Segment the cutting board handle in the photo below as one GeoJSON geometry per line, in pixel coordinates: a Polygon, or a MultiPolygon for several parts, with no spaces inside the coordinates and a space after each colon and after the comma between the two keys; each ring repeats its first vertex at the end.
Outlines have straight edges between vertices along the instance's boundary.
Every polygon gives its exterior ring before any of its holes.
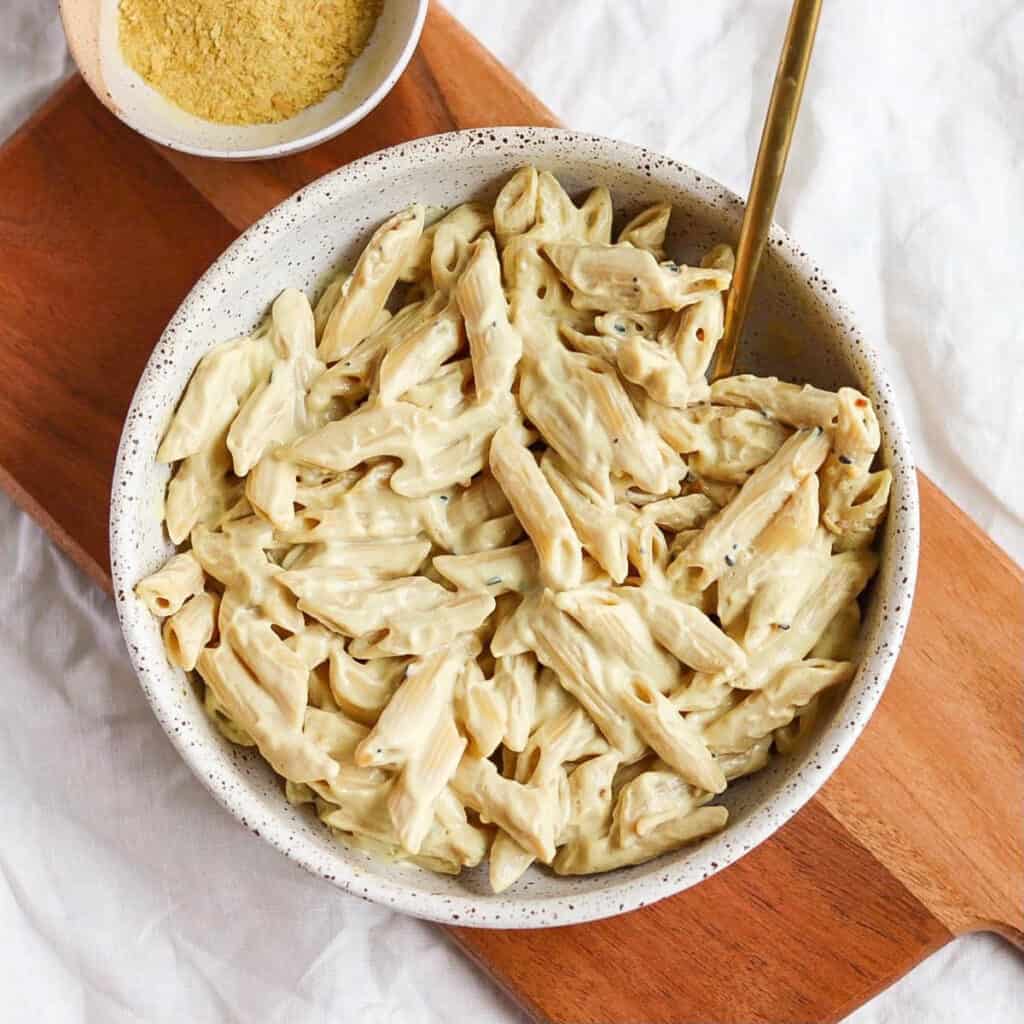
{"type": "Polygon", "coordinates": [[[908,635],[895,672],[870,725],[821,797],[828,810],[955,934],[990,929],[1024,949],[1024,619],[1024,572],[924,475],[920,475],[922,518],[920,566],[908,635]]]}

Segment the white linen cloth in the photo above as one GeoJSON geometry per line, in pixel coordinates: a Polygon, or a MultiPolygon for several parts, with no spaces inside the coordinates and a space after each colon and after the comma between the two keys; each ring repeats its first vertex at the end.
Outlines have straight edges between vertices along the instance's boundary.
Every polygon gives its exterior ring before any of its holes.
{"type": "MultiPolygon", "coordinates": [[[[111,605],[5,496],[0,495],[0,772],[5,780],[0,850],[0,1020],[14,1022],[365,1022],[377,1024],[521,1023],[523,1015],[451,946],[440,930],[347,896],[297,867],[237,825],[192,777],[159,729],[133,679],[111,605]]],[[[894,3],[834,0],[825,10],[778,218],[840,284],[895,377],[920,465],[1019,561],[1024,557],[1024,402],[1024,336],[1021,325],[1024,119],[1024,3],[894,3]]],[[[787,2],[683,4],[673,0],[610,3],[592,0],[449,1],[451,9],[570,126],[630,140],[673,155],[745,193],[788,8],[787,2]]],[[[1024,962],[1010,947],[986,935],[955,941],[850,1018],[858,1024],[906,1021],[1010,1024],[1024,1005],[1024,962]]],[[[0,0],[0,138],[5,137],[70,69],[54,7],[34,0],[0,0]]]]}

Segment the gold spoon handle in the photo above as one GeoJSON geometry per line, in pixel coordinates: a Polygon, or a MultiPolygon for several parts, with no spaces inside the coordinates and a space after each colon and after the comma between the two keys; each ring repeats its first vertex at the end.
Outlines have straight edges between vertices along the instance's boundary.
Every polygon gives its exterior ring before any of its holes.
{"type": "Polygon", "coordinates": [[[712,374],[713,381],[731,374],[755,279],[767,239],[798,113],[820,13],[821,0],[794,0],[759,147],[738,244],[735,268],[726,308],[724,335],[717,351],[712,374]]]}

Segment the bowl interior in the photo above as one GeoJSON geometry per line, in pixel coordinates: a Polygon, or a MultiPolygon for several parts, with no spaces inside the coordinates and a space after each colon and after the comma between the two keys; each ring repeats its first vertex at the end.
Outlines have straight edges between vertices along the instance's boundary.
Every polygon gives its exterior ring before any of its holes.
{"type": "Polygon", "coordinates": [[[200,281],[169,325],[146,368],[126,423],[114,485],[111,538],[114,581],[124,631],[142,684],[160,720],[201,778],[243,822],[313,870],[351,891],[425,917],[487,926],[532,926],[583,920],[629,910],[692,885],[735,860],[778,827],[813,794],[849,748],[877,701],[899,647],[909,610],[917,552],[916,484],[905,440],[876,358],[859,336],[834,290],[796,245],[777,229],[763,265],[739,368],[833,388],[848,383],[862,388],[876,404],[882,431],[881,459],[895,473],[892,506],[885,530],[883,568],[873,585],[862,635],[862,661],[855,681],[819,724],[810,742],[760,773],[730,787],[724,799],[731,812],[730,824],[721,835],[648,864],[604,875],[564,880],[535,867],[505,895],[491,895],[483,869],[450,878],[380,861],[336,842],[314,818],[286,803],[280,783],[260,758],[227,743],[208,722],[188,681],[164,659],[158,626],[131,591],[133,584],[172,553],[158,515],[169,471],[152,460],[160,437],[197,361],[213,343],[253,328],[281,288],[292,285],[315,292],[332,268],[353,260],[376,223],[413,200],[445,208],[471,198],[492,198],[507,175],[527,161],[554,172],[573,195],[599,183],[610,186],[620,223],[646,203],[668,199],[674,206],[668,249],[677,260],[693,260],[715,242],[735,239],[742,210],[740,201],[715,182],[675,162],[617,142],[553,130],[494,129],[442,135],[388,150],[320,179],[277,208],[236,242],[200,281]]]}
{"type": "Polygon", "coordinates": [[[109,107],[130,126],[157,141],[188,152],[233,158],[246,158],[290,152],[316,144],[354,124],[385,95],[404,68],[416,44],[427,7],[426,0],[387,0],[366,49],[351,67],[344,83],[315,105],[280,123],[246,126],[214,124],[187,113],[164,98],[124,62],[118,43],[118,0],[63,0],[64,23],[72,51],[89,84],[109,107]]]}

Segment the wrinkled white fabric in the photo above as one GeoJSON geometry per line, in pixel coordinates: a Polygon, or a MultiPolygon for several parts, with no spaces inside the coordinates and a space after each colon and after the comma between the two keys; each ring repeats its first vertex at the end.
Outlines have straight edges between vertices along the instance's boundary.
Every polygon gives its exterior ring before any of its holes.
{"type": "MultiPolygon", "coordinates": [[[[237,825],[189,774],[154,721],[130,671],[111,606],[4,496],[0,496],[0,770],[5,780],[0,842],[0,1020],[13,1022],[352,1021],[386,1024],[524,1021],[522,1015],[433,928],[346,896],[298,868],[237,825]]],[[[920,465],[1019,561],[1024,557],[1024,402],[1024,337],[1020,323],[1024,181],[1024,4],[1007,2],[915,4],[833,0],[826,7],[778,217],[842,287],[896,379],[920,465]]],[[[685,4],[672,0],[614,3],[595,0],[451,1],[452,10],[569,125],[647,145],[700,168],[741,192],[746,189],[788,6],[785,2],[685,4]]],[[[1024,1005],[1024,961],[991,936],[956,941],[852,1016],[856,1024],[914,1021],[1010,1024],[1024,1005]]],[[[12,130],[70,68],[54,10],[36,0],[0,0],[0,138],[12,130]]]]}

